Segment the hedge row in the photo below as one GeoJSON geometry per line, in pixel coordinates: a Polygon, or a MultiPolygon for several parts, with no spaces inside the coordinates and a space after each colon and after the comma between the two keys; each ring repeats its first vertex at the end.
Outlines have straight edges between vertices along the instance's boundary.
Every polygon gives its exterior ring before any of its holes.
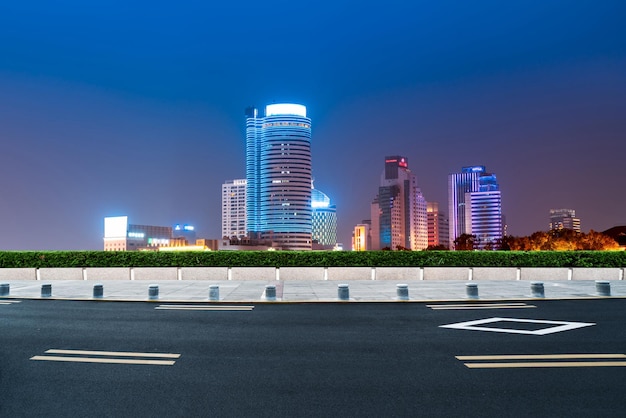
{"type": "Polygon", "coordinates": [[[402,251],[340,252],[235,251],[159,253],[155,252],[57,251],[27,252],[6,251],[0,253],[0,268],[85,267],[207,267],[211,266],[234,267],[290,267],[360,267],[364,266],[413,267],[546,267],[626,267],[626,251],[575,251],[567,252],[545,251],[531,252],[499,251],[480,252],[464,251],[424,251],[420,252],[402,251]]]}

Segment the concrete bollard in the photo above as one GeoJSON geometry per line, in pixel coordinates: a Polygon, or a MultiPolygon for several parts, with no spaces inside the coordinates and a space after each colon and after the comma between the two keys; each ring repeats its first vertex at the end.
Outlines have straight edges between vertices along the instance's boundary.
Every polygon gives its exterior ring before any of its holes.
{"type": "Polygon", "coordinates": [[[159,286],[157,285],[150,285],[149,288],[149,299],[152,300],[159,299],[159,286]]]}
{"type": "Polygon", "coordinates": [[[209,287],[209,300],[214,301],[219,301],[219,286],[217,285],[212,285],[210,286],[209,287]]]}
{"type": "Polygon", "coordinates": [[[0,297],[5,296],[9,296],[10,292],[10,284],[4,283],[5,284],[0,284],[0,297]]]}
{"type": "Polygon", "coordinates": [[[349,300],[349,285],[347,284],[339,284],[338,287],[338,299],[341,300],[349,300]]]}
{"type": "Polygon", "coordinates": [[[41,297],[51,297],[52,293],[52,285],[50,284],[42,284],[41,289],[41,297]]]}
{"type": "Polygon", "coordinates": [[[397,290],[396,288],[397,298],[399,300],[409,300],[409,292],[408,285],[406,284],[397,284],[397,290]]]}
{"type": "Polygon", "coordinates": [[[276,300],[276,286],[274,285],[266,285],[265,288],[265,299],[268,300],[272,300],[270,301],[276,300]]]}
{"type": "Polygon", "coordinates": [[[596,287],[596,292],[598,296],[611,296],[610,282],[608,281],[595,281],[596,287]]]}
{"type": "Polygon", "coordinates": [[[539,298],[544,298],[545,296],[544,286],[543,282],[538,282],[535,281],[531,282],[531,293],[532,297],[539,298]]]}
{"type": "Polygon", "coordinates": [[[475,283],[467,283],[466,286],[466,294],[468,298],[473,299],[477,299],[479,298],[478,293],[478,285],[475,283]]]}
{"type": "Polygon", "coordinates": [[[93,287],[93,298],[102,298],[103,296],[103,285],[101,284],[95,284],[93,287]]]}

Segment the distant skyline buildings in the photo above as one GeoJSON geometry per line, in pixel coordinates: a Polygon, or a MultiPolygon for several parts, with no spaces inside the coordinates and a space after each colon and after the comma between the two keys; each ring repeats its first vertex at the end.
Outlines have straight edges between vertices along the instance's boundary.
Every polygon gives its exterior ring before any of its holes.
{"type": "Polygon", "coordinates": [[[337,219],[336,206],[332,204],[330,198],[324,193],[312,186],[312,198],[311,202],[312,210],[312,240],[325,249],[333,249],[337,243],[337,219]]]}
{"type": "Polygon", "coordinates": [[[104,251],[132,251],[163,246],[169,246],[173,238],[173,227],[160,226],[129,224],[127,216],[117,216],[115,217],[104,217],[104,251]]]}
{"type": "Polygon", "coordinates": [[[311,151],[311,121],[307,116],[306,107],[299,104],[282,103],[269,105],[260,110],[254,107],[246,108],[246,213],[247,233],[250,238],[273,241],[284,249],[297,250],[310,250],[312,246],[312,218],[311,195],[312,174],[311,151]]]}
{"type": "Polygon", "coordinates": [[[581,232],[581,224],[580,219],[576,217],[576,212],[572,209],[551,209],[549,213],[550,217],[549,229],[552,230],[569,229],[573,230],[577,232],[581,232]]]}
{"type": "Polygon", "coordinates": [[[495,174],[487,172],[485,166],[469,166],[462,168],[461,172],[449,174],[448,179],[449,232],[449,247],[453,249],[455,240],[463,234],[475,235],[479,242],[475,247],[481,249],[495,245],[504,235],[501,195],[495,174]]]}
{"type": "Polygon", "coordinates": [[[371,204],[371,245],[373,250],[386,248],[393,249],[404,248],[414,250],[426,249],[428,245],[427,204],[417,183],[417,177],[408,167],[408,158],[398,155],[385,157],[385,164],[381,177],[377,195],[371,204]]]}

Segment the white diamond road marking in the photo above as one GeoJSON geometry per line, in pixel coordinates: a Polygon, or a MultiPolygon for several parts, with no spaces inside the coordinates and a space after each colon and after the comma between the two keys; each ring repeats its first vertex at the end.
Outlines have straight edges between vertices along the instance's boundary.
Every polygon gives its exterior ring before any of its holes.
{"type": "Polygon", "coordinates": [[[571,330],[584,327],[596,325],[593,323],[588,323],[576,322],[543,320],[526,319],[508,318],[495,317],[479,320],[471,321],[439,326],[442,328],[459,329],[466,330],[509,333],[533,335],[544,335],[571,330]],[[533,331],[508,328],[484,327],[479,326],[495,322],[530,323],[553,325],[533,331]]]}

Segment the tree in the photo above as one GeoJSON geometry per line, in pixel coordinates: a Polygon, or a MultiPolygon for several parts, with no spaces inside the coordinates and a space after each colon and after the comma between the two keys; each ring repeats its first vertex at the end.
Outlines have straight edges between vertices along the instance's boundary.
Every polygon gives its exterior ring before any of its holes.
{"type": "Polygon", "coordinates": [[[476,235],[462,234],[454,240],[454,246],[455,250],[460,251],[471,251],[475,249],[478,245],[480,241],[476,235]]]}

